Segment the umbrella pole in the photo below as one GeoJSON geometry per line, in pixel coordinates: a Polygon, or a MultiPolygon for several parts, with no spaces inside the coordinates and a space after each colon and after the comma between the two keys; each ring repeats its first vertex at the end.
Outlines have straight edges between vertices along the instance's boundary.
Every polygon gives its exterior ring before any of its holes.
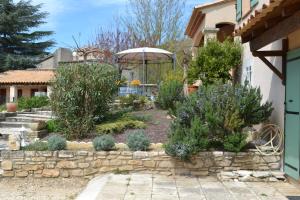
{"type": "Polygon", "coordinates": [[[145,53],[143,50],[143,95],[145,92],[145,53]]]}

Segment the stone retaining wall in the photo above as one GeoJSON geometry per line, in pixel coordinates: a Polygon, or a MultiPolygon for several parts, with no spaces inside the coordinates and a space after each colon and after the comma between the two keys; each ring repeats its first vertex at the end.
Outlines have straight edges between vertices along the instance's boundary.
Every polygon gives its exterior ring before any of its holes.
{"type": "Polygon", "coordinates": [[[137,152],[123,151],[100,152],[88,151],[48,151],[44,152],[24,151],[1,151],[0,161],[1,163],[2,177],[24,177],[31,176],[40,178],[41,177],[91,177],[98,174],[111,172],[145,171],[166,174],[191,175],[199,176],[217,173],[221,171],[244,170],[280,170],[280,155],[270,156],[262,156],[257,152],[237,153],[239,154],[224,152],[203,152],[193,158],[191,162],[183,162],[166,155],[164,151],[137,152]]]}

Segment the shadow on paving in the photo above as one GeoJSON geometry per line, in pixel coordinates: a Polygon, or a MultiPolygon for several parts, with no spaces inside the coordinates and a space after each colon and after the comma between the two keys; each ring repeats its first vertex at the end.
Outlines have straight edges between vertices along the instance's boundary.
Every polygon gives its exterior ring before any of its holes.
{"type": "Polygon", "coordinates": [[[290,200],[300,200],[300,196],[288,196],[287,198],[290,200]]]}

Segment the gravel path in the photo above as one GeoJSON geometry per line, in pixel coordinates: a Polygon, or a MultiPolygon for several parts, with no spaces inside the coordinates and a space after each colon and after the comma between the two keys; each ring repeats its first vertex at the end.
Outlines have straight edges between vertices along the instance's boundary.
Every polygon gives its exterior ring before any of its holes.
{"type": "Polygon", "coordinates": [[[10,179],[12,178],[0,178],[0,199],[3,200],[70,200],[75,199],[77,195],[81,192],[86,185],[88,180],[76,178],[64,179],[60,178],[52,179],[41,178],[43,179],[32,178],[28,177],[29,178],[24,178],[20,179],[16,178],[10,179]]]}
{"type": "MultiPolygon", "coordinates": [[[[163,143],[167,140],[167,136],[171,120],[166,111],[160,110],[155,110],[152,110],[135,112],[135,114],[142,115],[150,116],[151,120],[150,121],[145,124],[147,124],[147,128],[145,130],[146,133],[152,143],[163,143]]],[[[129,133],[133,131],[134,130],[127,130],[123,133],[119,134],[115,134],[114,136],[117,142],[120,142],[125,143],[127,137],[129,133]]]]}

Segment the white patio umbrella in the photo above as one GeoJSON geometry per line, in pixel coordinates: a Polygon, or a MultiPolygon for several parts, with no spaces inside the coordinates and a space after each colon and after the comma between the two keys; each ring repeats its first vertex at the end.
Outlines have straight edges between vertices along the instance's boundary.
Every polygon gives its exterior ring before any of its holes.
{"type": "Polygon", "coordinates": [[[147,84],[147,64],[149,61],[168,62],[173,63],[173,68],[175,69],[176,62],[176,58],[175,54],[165,50],[156,48],[142,47],[143,48],[138,48],[130,49],[120,52],[116,54],[117,58],[117,63],[127,63],[142,62],[143,64],[143,70],[145,75],[145,69],[146,71],[146,77],[144,74],[143,79],[144,79],[142,83],[147,84]]]}

